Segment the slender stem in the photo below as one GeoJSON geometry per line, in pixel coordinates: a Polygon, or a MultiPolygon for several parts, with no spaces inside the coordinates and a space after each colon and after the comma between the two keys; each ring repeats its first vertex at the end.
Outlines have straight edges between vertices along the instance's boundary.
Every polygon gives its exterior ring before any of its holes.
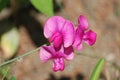
{"type": "Polygon", "coordinates": [[[76,52],[78,56],[79,55],[86,56],[86,57],[93,58],[102,58],[98,56],[93,54],[81,53],[76,52]]]}
{"type": "Polygon", "coordinates": [[[31,54],[39,50],[41,48],[39,47],[35,49],[26,53],[24,53],[24,54],[12,59],[2,63],[1,65],[0,63],[0,67],[1,67],[7,64],[15,61],[26,56],[31,54]]]}

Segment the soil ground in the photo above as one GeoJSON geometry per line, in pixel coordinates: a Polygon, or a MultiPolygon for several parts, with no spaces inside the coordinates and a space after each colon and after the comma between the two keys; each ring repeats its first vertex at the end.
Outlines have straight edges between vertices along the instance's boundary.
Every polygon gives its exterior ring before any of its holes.
{"type": "MultiPolygon", "coordinates": [[[[89,77],[96,63],[99,59],[99,57],[104,57],[106,60],[106,62],[100,78],[102,79],[100,80],[120,80],[120,72],[118,68],[114,67],[114,65],[115,65],[120,68],[120,18],[120,0],[70,0],[60,0],[60,3],[61,1],[63,7],[55,12],[55,15],[59,15],[74,22],[76,26],[77,24],[77,19],[80,14],[84,15],[88,18],[89,24],[89,29],[91,29],[97,33],[97,41],[95,45],[91,47],[84,44],[84,48],[82,51],[75,53],[75,57],[73,61],[66,62],[66,66],[64,71],[62,72],[53,72],[52,69],[52,61],[50,61],[46,63],[42,63],[39,58],[39,52],[37,52],[24,58],[17,61],[11,64],[11,68],[10,71],[17,79],[18,80],[89,80],[89,77]],[[109,63],[107,62],[111,60],[114,64],[113,66],[109,63]],[[80,55],[76,53],[82,53],[84,55],[80,55]],[[88,55],[90,56],[85,56],[88,55]]],[[[29,15],[25,18],[26,20],[27,21],[23,22],[25,24],[19,25],[20,45],[16,55],[20,55],[24,53],[34,49],[39,46],[45,44],[43,43],[47,43],[47,41],[44,37],[43,33],[43,29],[45,22],[48,18],[48,17],[42,14],[38,13],[34,11],[30,11],[29,15]]],[[[21,15],[20,17],[24,17],[26,16],[25,15],[21,15]]]]}

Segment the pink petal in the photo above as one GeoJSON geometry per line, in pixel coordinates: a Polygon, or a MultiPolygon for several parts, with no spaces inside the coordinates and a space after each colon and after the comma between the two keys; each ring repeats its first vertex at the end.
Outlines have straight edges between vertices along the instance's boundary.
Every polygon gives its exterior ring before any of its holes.
{"type": "Polygon", "coordinates": [[[74,29],[74,25],[71,23],[73,22],[71,22],[67,20],[66,19],[66,23],[65,23],[63,28],[62,29],[63,39],[64,47],[68,47],[72,45],[74,40],[74,33],[75,35],[74,29]]]}
{"type": "Polygon", "coordinates": [[[54,48],[53,46],[42,46],[40,50],[40,51],[39,55],[42,62],[46,62],[52,58],[53,56],[54,51],[55,53],[54,48]]]}
{"type": "Polygon", "coordinates": [[[84,33],[83,30],[82,30],[78,28],[77,27],[75,38],[73,45],[75,49],[76,47],[77,50],[81,50],[82,48],[82,41],[84,33]]]}
{"type": "Polygon", "coordinates": [[[71,46],[67,48],[64,48],[64,52],[63,57],[68,60],[72,60],[74,57],[74,51],[72,46],[71,46]]]}
{"type": "Polygon", "coordinates": [[[74,46],[74,48],[80,51],[83,49],[83,46],[81,42],[79,45],[74,46]]]}
{"type": "Polygon", "coordinates": [[[80,15],[78,19],[78,27],[79,27],[84,30],[88,29],[88,22],[86,17],[82,15],[80,15]]]}
{"type": "Polygon", "coordinates": [[[58,71],[63,71],[65,66],[64,60],[61,58],[55,58],[53,62],[53,69],[55,72],[58,71]]]}
{"type": "Polygon", "coordinates": [[[89,31],[85,33],[83,38],[85,43],[91,46],[96,42],[96,35],[97,37],[96,33],[91,30],[89,30],[89,31]]]}
{"type": "Polygon", "coordinates": [[[57,33],[54,33],[52,37],[50,38],[50,42],[54,42],[54,46],[56,50],[59,50],[61,46],[63,41],[62,36],[59,32],[55,32],[57,33]]]}
{"type": "Polygon", "coordinates": [[[50,18],[49,18],[46,23],[44,27],[44,34],[46,38],[50,38],[57,30],[58,32],[60,28],[61,29],[63,26],[65,22],[65,19],[59,16],[54,16],[50,18]]]}

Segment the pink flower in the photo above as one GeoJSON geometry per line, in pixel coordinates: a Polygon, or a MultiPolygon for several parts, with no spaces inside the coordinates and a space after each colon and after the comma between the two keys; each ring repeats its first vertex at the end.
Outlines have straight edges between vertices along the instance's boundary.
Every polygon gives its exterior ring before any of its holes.
{"type": "Polygon", "coordinates": [[[46,23],[44,27],[44,34],[46,38],[49,38],[50,42],[52,42],[56,50],[59,50],[62,44],[63,44],[64,47],[68,47],[72,45],[74,40],[74,25],[69,20],[65,20],[65,19],[59,16],[54,16],[50,18],[49,18],[46,23]]]}
{"type": "Polygon", "coordinates": [[[49,38],[50,43],[53,43],[53,45],[49,46],[42,46],[40,50],[40,60],[41,58],[42,62],[46,62],[52,59],[53,61],[53,66],[52,66],[54,71],[56,72],[57,71],[63,71],[65,66],[64,59],[68,60],[72,60],[74,56],[74,52],[73,47],[74,47],[79,50],[82,49],[82,41],[83,41],[87,44],[91,46],[92,45],[96,42],[96,33],[91,30],[86,31],[88,28],[88,23],[87,19],[83,16],[81,15],[78,19],[78,27],[75,32],[74,27],[74,25],[69,20],[65,20],[65,19],[59,16],[54,16],[48,19],[45,25],[44,30],[44,34],[46,38],[49,38]]]}
{"type": "Polygon", "coordinates": [[[82,15],[80,15],[78,19],[78,28],[76,29],[75,36],[75,40],[73,45],[77,50],[81,50],[82,48],[82,41],[83,41],[88,45],[92,46],[96,41],[96,33],[91,30],[88,30],[86,33],[86,31],[88,28],[88,22],[86,18],[82,15]]]}
{"type": "Polygon", "coordinates": [[[73,49],[71,46],[67,48],[64,48],[62,45],[61,47],[57,52],[53,46],[42,46],[40,50],[40,55],[39,53],[40,57],[40,60],[41,58],[42,62],[47,62],[49,60],[53,59],[53,69],[55,72],[58,71],[63,71],[65,66],[64,59],[68,60],[72,60],[74,56],[73,49]]]}

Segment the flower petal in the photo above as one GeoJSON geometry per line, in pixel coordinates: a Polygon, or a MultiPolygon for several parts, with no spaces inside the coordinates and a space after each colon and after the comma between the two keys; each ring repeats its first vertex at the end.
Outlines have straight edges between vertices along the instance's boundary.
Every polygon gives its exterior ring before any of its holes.
{"type": "Polygon", "coordinates": [[[64,60],[61,58],[55,58],[53,62],[53,69],[55,72],[58,71],[63,71],[65,66],[64,60]]]}
{"type": "Polygon", "coordinates": [[[53,42],[54,44],[55,49],[58,50],[59,50],[61,46],[63,41],[62,36],[59,32],[57,32],[54,34],[53,35],[50,39],[50,42],[53,42]]]}
{"type": "Polygon", "coordinates": [[[78,19],[78,27],[79,27],[83,30],[89,29],[88,28],[88,22],[86,17],[82,15],[80,15],[78,19]]]}
{"type": "Polygon", "coordinates": [[[84,31],[78,28],[77,27],[76,32],[75,39],[73,44],[74,48],[78,49],[76,50],[81,50],[82,48],[82,41],[84,33],[84,31]]]}
{"type": "Polygon", "coordinates": [[[59,16],[54,16],[50,18],[49,18],[46,23],[44,27],[44,34],[46,38],[50,38],[57,30],[58,32],[60,28],[61,29],[63,26],[65,22],[65,19],[59,16]]]}
{"type": "Polygon", "coordinates": [[[82,43],[79,44],[73,47],[75,48],[75,49],[80,51],[84,48],[83,47],[82,43]]]}
{"type": "Polygon", "coordinates": [[[74,51],[72,46],[69,47],[65,48],[64,47],[64,52],[63,57],[68,60],[72,60],[74,57],[74,51]]]}
{"type": "Polygon", "coordinates": [[[91,46],[96,42],[96,35],[97,37],[96,33],[91,30],[89,30],[89,31],[85,33],[83,39],[85,43],[91,46]]]}
{"type": "Polygon", "coordinates": [[[43,61],[41,62],[46,62],[53,57],[53,55],[54,51],[55,53],[54,48],[53,46],[42,46],[40,50],[40,51],[39,55],[41,60],[43,61]]]}
{"type": "Polygon", "coordinates": [[[75,34],[74,29],[74,25],[72,24],[73,23],[67,20],[66,21],[62,30],[63,39],[64,47],[68,47],[72,45],[74,40],[74,32],[75,34]]]}

